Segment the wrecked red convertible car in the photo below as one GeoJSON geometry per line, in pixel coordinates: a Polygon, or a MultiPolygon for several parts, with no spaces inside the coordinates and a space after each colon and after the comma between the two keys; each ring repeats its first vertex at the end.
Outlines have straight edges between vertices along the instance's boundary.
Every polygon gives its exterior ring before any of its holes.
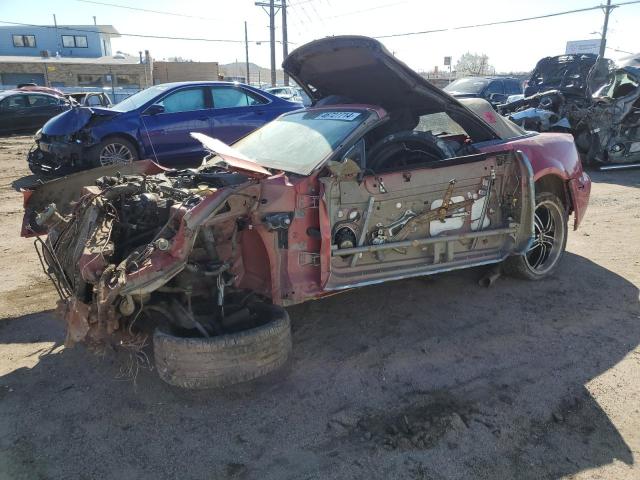
{"type": "Polygon", "coordinates": [[[458,101],[426,82],[373,39],[349,36],[323,39],[298,48],[282,64],[314,101],[313,107],[288,113],[230,146],[202,135],[194,135],[212,152],[198,170],[164,170],[149,161],[122,167],[103,167],[46,183],[26,193],[23,235],[49,234],[45,240],[35,240],[45,268],[61,294],[59,311],[67,321],[69,343],[86,341],[140,348],[150,339],[160,377],[171,384],[194,388],[218,386],[254,378],[277,368],[286,360],[291,348],[289,320],[284,307],[360,286],[480,265],[501,264],[510,273],[533,280],[545,278],[555,270],[566,246],[568,215],[573,214],[576,229],[586,210],[590,187],[570,135],[527,133],[500,116],[483,100],[458,101]]]}

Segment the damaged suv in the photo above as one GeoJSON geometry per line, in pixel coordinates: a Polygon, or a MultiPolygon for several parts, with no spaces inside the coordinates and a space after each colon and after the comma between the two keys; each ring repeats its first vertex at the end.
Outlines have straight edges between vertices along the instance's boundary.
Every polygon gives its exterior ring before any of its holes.
{"type": "Polygon", "coordinates": [[[546,89],[537,84],[535,94],[518,101],[499,107],[500,112],[506,115],[513,121],[528,130],[570,132],[574,135],[576,144],[586,163],[607,170],[640,166],[640,61],[633,56],[615,69],[609,60],[600,58],[597,62],[581,62],[582,67],[562,80],[557,82],[558,89],[546,89]],[[586,65],[592,65],[587,70],[586,65]]]}
{"type": "Polygon", "coordinates": [[[230,146],[201,134],[194,134],[211,153],[199,169],[164,170],[147,160],[123,167],[107,166],[52,181],[25,192],[23,235],[49,235],[35,241],[45,268],[60,293],[59,311],[68,324],[67,342],[105,343],[137,350],[152,341],[158,374],[167,383],[190,388],[214,387],[255,378],[282,365],[291,350],[290,324],[284,307],[361,286],[481,265],[500,264],[514,275],[537,281],[555,272],[565,249],[570,213],[577,229],[587,207],[590,185],[570,135],[526,133],[495,113],[486,100],[466,99],[464,104],[433,86],[390,54],[377,40],[346,35],[314,41],[295,50],[283,63],[283,68],[313,98],[313,107],[285,114],[230,146]]]}

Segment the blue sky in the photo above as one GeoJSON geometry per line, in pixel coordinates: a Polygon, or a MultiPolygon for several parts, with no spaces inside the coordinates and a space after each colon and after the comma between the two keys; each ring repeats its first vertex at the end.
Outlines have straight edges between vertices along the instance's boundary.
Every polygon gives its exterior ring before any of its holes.
{"type": "MultiPolygon", "coordinates": [[[[39,24],[52,24],[54,12],[60,24],[92,24],[94,14],[99,24],[113,24],[120,32],[143,34],[244,40],[244,20],[248,22],[250,45],[250,60],[266,67],[270,64],[268,43],[255,44],[255,40],[269,40],[268,15],[251,0],[139,0],[132,2],[121,0],[101,0],[110,3],[179,13],[199,18],[190,18],[129,10],[73,0],[0,0],[0,20],[39,24]]],[[[445,2],[428,0],[289,0],[289,41],[299,44],[329,35],[348,34],[375,35],[450,27],[532,16],[598,5],[599,0],[449,0],[445,2]]],[[[603,13],[598,10],[536,21],[383,40],[386,46],[414,69],[430,70],[437,65],[441,68],[445,54],[455,58],[468,51],[488,54],[492,64],[500,71],[530,70],[538,59],[544,56],[564,53],[566,41],[598,38],[594,33],[602,29],[603,13]]],[[[244,44],[147,39],[123,36],[112,41],[114,49],[134,54],[147,48],[156,59],[174,56],[224,63],[244,60],[244,44]]],[[[640,4],[620,7],[612,12],[608,45],[623,50],[640,51],[635,31],[640,23],[640,4]]],[[[618,58],[625,55],[609,50],[606,54],[611,58],[618,58]]],[[[281,45],[277,45],[277,64],[282,61],[281,45]]],[[[278,16],[276,36],[281,37],[280,20],[278,16]]]]}

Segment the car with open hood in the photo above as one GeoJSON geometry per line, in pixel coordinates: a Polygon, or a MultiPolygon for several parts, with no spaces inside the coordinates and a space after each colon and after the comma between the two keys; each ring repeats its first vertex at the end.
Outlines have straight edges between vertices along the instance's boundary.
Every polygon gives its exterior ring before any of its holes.
{"type": "Polygon", "coordinates": [[[557,271],[568,236],[568,215],[577,229],[586,211],[590,187],[570,135],[527,133],[499,115],[482,99],[457,100],[433,86],[388,52],[379,41],[365,37],[341,36],[314,41],[295,50],[284,60],[283,69],[313,98],[313,107],[287,113],[231,145],[197,132],[192,133],[210,153],[198,169],[166,170],[147,160],[122,167],[106,166],[49,182],[25,191],[24,235],[38,235],[38,251],[60,295],[59,311],[67,324],[67,342],[106,342],[121,348],[139,349],[152,340],[158,373],[167,383],[192,388],[213,387],[255,378],[284,364],[291,349],[290,324],[284,307],[370,284],[482,265],[501,265],[510,273],[531,280],[542,280],[557,271]]]}
{"type": "Polygon", "coordinates": [[[215,136],[226,142],[232,142],[270,121],[282,113],[300,108],[301,104],[289,102],[247,85],[227,82],[178,82],[158,85],[147,88],[108,108],[93,105],[77,106],[47,122],[35,138],[35,146],[28,155],[29,168],[36,174],[59,176],[78,170],[113,164],[127,164],[142,158],[152,158],[163,166],[197,165],[205,153],[198,142],[188,135],[193,131],[215,136]]]}

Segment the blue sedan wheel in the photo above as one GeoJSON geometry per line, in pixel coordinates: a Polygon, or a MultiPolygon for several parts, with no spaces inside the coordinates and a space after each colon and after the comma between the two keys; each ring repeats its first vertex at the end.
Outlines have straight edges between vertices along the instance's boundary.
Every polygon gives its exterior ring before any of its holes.
{"type": "Polygon", "coordinates": [[[94,166],[127,165],[139,159],[135,146],[129,140],[119,137],[112,137],[104,140],[91,150],[90,157],[91,162],[94,166]]]}
{"type": "Polygon", "coordinates": [[[133,161],[133,154],[126,144],[115,142],[114,143],[110,143],[105,146],[100,153],[99,161],[102,166],[113,165],[128,164],[133,161]]]}

